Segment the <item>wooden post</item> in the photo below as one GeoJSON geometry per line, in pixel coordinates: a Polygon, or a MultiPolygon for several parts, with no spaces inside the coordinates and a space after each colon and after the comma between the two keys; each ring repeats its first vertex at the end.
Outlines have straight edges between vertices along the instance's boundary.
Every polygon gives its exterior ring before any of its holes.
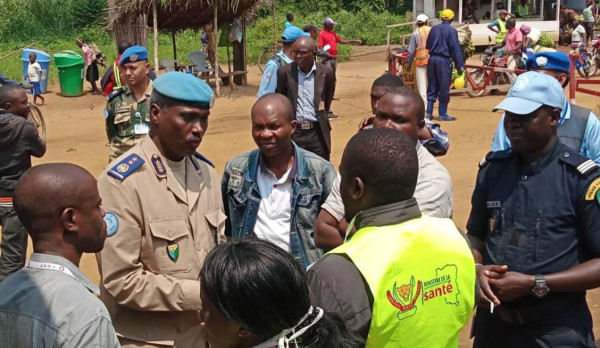
{"type": "Polygon", "coordinates": [[[157,1],[159,0],[154,0],[153,3],[153,33],[154,55],[154,70],[158,72],[159,68],[158,47],[158,30],[157,9],[157,1]]]}
{"type": "Polygon", "coordinates": [[[276,41],[277,36],[276,29],[276,13],[275,4],[276,2],[274,1],[272,6],[273,14],[273,49],[276,54],[277,50],[276,41]]]}
{"type": "Polygon", "coordinates": [[[213,1],[214,7],[214,20],[213,31],[215,54],[215,61],[216,67],[214,67],[215,76],[216,92],[216,97],[220,96],[220,89],[219,70],[219,66],[218,49],[219,45],[218,41],[219,39],[218,30],[218,26],[217,15],[218,17],[217,1],[213,1]]]}
{"type": "Polygon", "coordinates": [[[174,60],[177,60],[177,55],[176,42],[175,31],[172,31],[171,34],[172,34],[172,38],[173,54],[174,60]]]}

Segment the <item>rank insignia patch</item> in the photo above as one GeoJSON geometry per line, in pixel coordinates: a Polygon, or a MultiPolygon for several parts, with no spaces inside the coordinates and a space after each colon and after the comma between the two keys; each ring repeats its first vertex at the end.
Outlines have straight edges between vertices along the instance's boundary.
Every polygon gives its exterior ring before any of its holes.
{"type": "Polygon", "coordinates": [[[109,170],[107,174],[119,180],[123,180],[136,170],[142,166],[145,162],[139,155],[135,154],[131,154],[120,161],[109,170]]]}
{"type": "Polygon", "coordinates": [[[167,172],[163,162],[160,156],[156,154],[155,154],[153,155],[152,156],[151,161],[156,173],[161,176],[163,176],[167,174],[167,172]]]}

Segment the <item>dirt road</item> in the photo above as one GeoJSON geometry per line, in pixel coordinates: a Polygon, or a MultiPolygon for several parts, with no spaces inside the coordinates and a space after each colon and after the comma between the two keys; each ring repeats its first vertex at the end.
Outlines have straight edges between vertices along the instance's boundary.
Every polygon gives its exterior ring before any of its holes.
{"type": "MultiPolygon", "coordinates": [[[[53,85],[46,98],[47,104],[42,108],[48,127],[48,151],[45,157],[34,161],[34,164],[52,162],[70,162],[83,166],[95,175],[99,175],[107,163],[108,155],[102,112],[105,102],[103,97],[88,95],[76,98],[63,98],[58,95],[58,86],[53,85]]],[[[499,113],[492,113],[491,109],[503,99],[502,95],[471,98],[466,95],[452,97],[448,113],[459,118],[456,122],[443,123],[442,128],[450,133],[451,145],[448,154],[440,159],[452,176],[454,188],[455,213],[454,220],[459,227],[464,228],[470,209],[470,198],[478,168],[477,163],[489,150],[495,127],[500,117],[499,113]]],[[[199,151],[212,160],[220,174],[228,159],[255,147],[250,134],[250,109],[255,101],[260,77],[259,70],[251,65],[248,78],[249,85],[225,91],[226,96],[218,98],[210,117],[208,130],[199,151]]],[[[351,62],[339,64],[338,70],[337,101],[333,102],[333,111],[342,117],[332,122],[332,161],[337,168],[346,142],[356,132],[358,121],[370,111],[369,92],[372,81],[386,70],[385,54],[380,47],[361,47],[356,53],[379,52],[358,57],[351,62]]],[[[95,283],[99,278],[94,256],[85,255],[81,263],[81,268],[95,283]]],[[[600,291],[591,291],[588,296],[590,306],[595,318],[599,318],[600,291]]],[[[584,96],[578,99],[578,104],[591,108],[597,113],[598,98],[584,96]]],[[[465,328],[461,346],[470,346],[465,328]]],[[[600,329],[595,329],[596,337],[600,337],[600,329]]],[[[476,65],[478,60],[472,59],[476,65]]]]}

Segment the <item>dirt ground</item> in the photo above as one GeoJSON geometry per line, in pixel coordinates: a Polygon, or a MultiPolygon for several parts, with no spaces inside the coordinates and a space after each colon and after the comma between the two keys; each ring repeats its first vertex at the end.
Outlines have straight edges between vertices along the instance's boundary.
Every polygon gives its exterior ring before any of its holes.
{"type": "MultiPolygon", "coordinates": [[[[48,152],[42,159],[35,159],[34,164],[53,162],[71,162],[85,167],[96,177],[107,164],[108,157],[102,112],[105,105],[104,97],[89,94],[75,98],[64,98],[59,95],[59,87],[53,84],[46,96],[47,103],[42,109],[47,125],[48,152]]],[[[453,179],[455,212],[454,219],[459,227],[464,228],[470,209],[470,198],[478,168],[477,163],[489,150],[495,128],[501,114],[491,112],[492,108],[502,100],[503,95],[485,96],[473,99],[465,94],[452,96],[448,113],[459,118],[456,122],[442,123],[442,128],[450,133],[451,145],[448,154],[440,159],[449,171],[453,179]]],[[[333,102],[332,110],[341,117],[332,122],[332,161],[337,169],[345,144],[356,131],[359,120],[370,112],[369,94],[371,83],[386,70],[385,47],[356,47],[354,54],[358,56],[352,62],[342,63],[338,66],[337,100],[333,102]]],[[[220,174],[227,160],[240,153],[255,148],[250,132],[250,109],[255,101],[261,74],[255,66],[249,66],[248,86],[239,86],[234,90],[225,87],[224,96],[217,99],[209,121],[209,127],[199,151],[215,163],[217,170],[220,174]]],[[[95,260],[92,255],[84,255],[80,266],[93,282],[99,282],[99,276],[95,260]]],[[[595,319],[600,318],[600,290],[588,292],[589,304],[595,319]]],[[[595,97],[580,95],[577,104],[591,108],[598,114],[599,99],[595,97]]],[[[469,347],[467,326],[461,336],[461,347],[469,347]]],[[[479,64],[477,58],[472,58],[468,63],[479,64]]],[[[600,329],[596,328],[595,335],[600,339],[600,329]]]]}

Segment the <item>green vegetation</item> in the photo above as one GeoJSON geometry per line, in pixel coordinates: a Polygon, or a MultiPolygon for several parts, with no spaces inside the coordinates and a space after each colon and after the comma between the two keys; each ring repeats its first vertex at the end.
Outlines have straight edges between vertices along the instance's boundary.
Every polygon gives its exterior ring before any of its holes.
{"type": "MultiPolygon", "coordinates": [[[[34,42],[34,47],[45,51],[52,55],[57,51],[65,50],[80,51],[75,42],[78,37],[83,37],[88,42],[94,42],[106,55],[108,64],[113,62],[116,56],[115,44],[109,34],[102,30],[102,22],[107,0],[3,0],[0,9],[0,37],[4,38],[0,50],[1,57],[34,42]]],[[[348,39],[361,39],[364,45],[383,45],[386,41],[386,25],[405,22],[404,17],[391,12],[400,13],[406,11],[401,2],[378,0],[341,0],[332,2],[312,0],[296,1],[277,1],[275,30],[278,40],[285,21],[285,13],[290,12],[295,14],[295,24],[301,28],[306,24],[312,23],[320,27],[325,17],[331,17],[339,23],[334,30],[341,36],[348,39]],[[387,9],[385,3],[392,3],[387,9]]],[[[273,27],[272,8],[267,6],[257,8],[258,17],[249,22],[247,30],[247,57],[249,64],[255,64],[264,47],[273,45],[273,27]]],[[[200,33],[187,30],[176,34],[178,60],[184,61],[188,53],[201,48],[200,33]]],[[[21,80],[22,71],[21,52],[0,61],[0,70],[6,75],[17,80],[21,80]]],[[[170,32],[161,32],[159,36],[159,59],[173,57],[173,51],[170,32]]],[[[399,42],[399,35],[410,32],[410,26],[392,31],[395,44],[399,42]]],[[[220,63],[226,63],[226,49],[223,45],[226,40],[221,38],[219,50],[220,63]]],[[[347,45],[339,45],[339,56],[349,57],[352,49],[347,45]]],[[[51,63],[50,82],[57,82],[57,68],[51,63]]],[[[152,34],[150,33],[148,47],[152,56],[152,34]]]]}

